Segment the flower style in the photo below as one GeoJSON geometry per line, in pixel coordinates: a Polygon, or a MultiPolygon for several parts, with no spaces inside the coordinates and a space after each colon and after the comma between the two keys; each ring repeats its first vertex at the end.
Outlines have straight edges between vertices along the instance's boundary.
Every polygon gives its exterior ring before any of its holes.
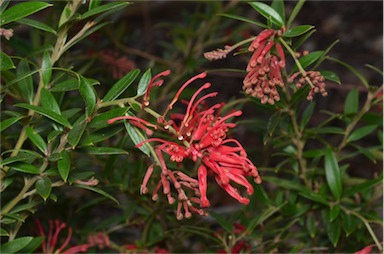
{"type": "Polygon", "coordinates": [[[68,248],[67,247],[71,239],[72,233],[72,228],[68,226],[68,234],[63,244],[59,247],[56,246],[59,240],[59,235],[62,230],[66,228],[66,224],[61,222],[58,220],[49,220],[49,232],[47,236],[41,223],[39,220],[36,220],[37,227],[40,235],[44,237],[41,247],[42,249],[42,253],[47,254],[53,254],[53,253],[57,254],[61,253],[66,254],[74,253],[85,252],[93,245],[89,244],[84,244],[75,246],[68,248]]]}
{"type": "MultiPolygon", "coordinates": [[[[169,134],[172,141],[154,137],[143,141],[136,146],[140,147],[145,143],[156,142],[155,151],[155,157],[158,161],[157,165],[161,167],[160,179],[153,192],[152,199],[157,201],[159,189],[162,189],[170,204],[177,202],[177,218],[179,219],[191,217],[191,212],[197,213],[201,215],[206,214],[202,208],[210,207],[210,203],[207,196],[207,177],[213,175],[218,185],[234,198],[243,204],[249,204],[249,199],[242,196],[233,184],[244,187],[249,196],[254,192],[253,187],[245,177],[252,176],[257,184],[261,183],[261,179],[256,168],[248,158],[246,152],[239,142],[235,139],[226,137],[229,129],[234,128],[237,124],[225,122],[231,118],[242,114],[241,110],[230,112],[224,116],[220,116],[224,103],[219,103],[207,108],[205,102],[207,98],[216,96],[217,92],[209,93],[197,99],[202,91],[210,87],[211,83],[205,83],[192,96],[187,105],[185,113],[170,114],[167,121],[167,115],[177,101],[183,90],[196,79],[206,78],[206,73],[202,73],[191,78],[180,88],[162,116],[158,117],[156,127],[142,119],[130,116],[124,116],[111,119],[107,123],[112,123],[118,120],[126,119],[137,126],[145,125],[142,129],[151,128],[164,131],[169,134]],[[169,155],[170,161],[180,164],[187,158],[196,164],[197,170],[197,179],[193,178],[191,170],[172,170],[167,167],[164,154],[169,155]],[[171,184],[177,192],[177,200],[171,192],[171,184]],[[195,203],[200,207],[194,207],[195,203]]],[[[141,193],[146,194],[148,190],[147,184],[154,171],[156,163],[148,167],[141,188],[141,193]]]]}

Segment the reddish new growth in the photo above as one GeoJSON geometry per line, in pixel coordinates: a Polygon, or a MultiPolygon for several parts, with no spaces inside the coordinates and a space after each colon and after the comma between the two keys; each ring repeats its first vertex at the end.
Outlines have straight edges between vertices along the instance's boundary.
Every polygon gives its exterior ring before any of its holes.
{"type": "Polygon", "coordinates": [[[243,82],[243,89],[248,94],[254,97],[261,99],[261,103],[265,104],[266,103],[273,105],[275,102],[280,100],[280,96],[276,88],[276,86],[284,87],[284,83],[281,74],[281,68],[285,68],[285,55],[282,47],[279,43],[274,41],[275,37],[281,35],[285,28],[281,28],[283,29],[276,31],[272,29],[265,29],[257,36],[251,44],[248,49],[253,54],[247,66],[246,70],[248,73],[243,82]],[[276,53],[271,49],[275,49],[276,53]]]}
{"type": "Polygon", "coordinates": [[[322,76],[320,72],[316,71],[308,71],[307,73],[306,71],[306,75],[304,78],[301,74],[300,72],[295,73],[289,77],[288,82],[290,83],[294,82],[296,78],[300,75],[301,75],[301,76],[295,83],[295,84],[297,88],[301,88],[305,86],[306,85],[310,85],[310,89],[309,93],[307,97],[307,100],[312,100],[315,93],[321,93],[322,96],[327,96],[327,92],[325,89],[324,77],[322,76]]]}
{"type": "MultiPolygon", "coordinates": [[[[207,197],[207,177],[210,175],[214,177],[218,185],[224,189],[230,195],[241,203],[248,204],[250,200],[242,195],[234,185],[245,187],[248,196],[254,192],[253,188],[245,176],[251,176],[257,184],[261,182],[257,169],[247,157],[246,151],[236,139],[226,137],[229,129],[234,128],[237,124],[227,122],[230,118],[242,115],[241,111],[230,112],[224,116],[220,116],[220,112],[224,104],[216,104],[207,108],[205,102],[207,98],[216,96],[217,92],[209,93],[198,98],[202,91],[210,87],[211,83],[206,83],[195,92],[189,101],[184,113],[170,114],[168,121],[166,118],[169,110],[173,108],[183,90],[196,79],[205,78],[206,72],[195,76],[182,85],[162,116],[157,119],[157,125],[155,126],[141,119],[130,116],[126,116],[109,119],[110,124],[117,120],[126,119],[137,126],[146,125],[141,128],[148,132],[148,128],[165,131],[169,136],[171,141],[154,137],[137,144],[137,148],[148,142],[156,142],[155,151],[158,163],[150,166],[145,175],[141,188],[141,193],[148,193],[147,184],[157,165],[161,168],[160,179],[152,194],[152,199],[157,201],[160,188],[170,204],[177,202],[177,219],[192,217],[191,211],[202,215],[206,213],[201,208],[209,207],[210,203],[207,197]],[[167,167],[164,154],[169,155],[170,161],[175,162],[180,166],[186,158],[197,164],[197,179],[193,178],[194,173],[191,167],[180,170],[174,170],[167,167]],[[172,194],[171,189],[176,191],[177,195],[172,194]]],[[[163,73],[168,76],[169,72],[163,73]]]]}

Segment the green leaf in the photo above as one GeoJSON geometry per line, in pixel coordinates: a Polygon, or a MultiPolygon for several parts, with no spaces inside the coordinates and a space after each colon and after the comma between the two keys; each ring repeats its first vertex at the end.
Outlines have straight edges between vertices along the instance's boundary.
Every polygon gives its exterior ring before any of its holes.
{"type": "Polygon", "coordinates": [[[83,149],[83,150],[90,154],[99,155],[105,155],[122,154],[128,154],[128,152],[120,148],[108,147],[87,147],[83,149]]]}
{"type": "Polygon", "coordinates": [[[10,164],[10,168],[11,168],[16,171],[25,173],[34,174],[40,174],[39,170],[34,166],[33,165],[22,162],[17,162],[10,164]]]}
{"type": "Polygon", "coordinates": [[[52,94],[51,92],[44,88],[41,91],[41,104],[42,108],[53,111],[55,113],[61,115],[61,111],[59,106],[55,98],[52,94]]]}
{"type": "Polygon", "coordinates": [[[0,132],[1,132],[9,127],[15,123],[19,121],[19,120],[24,118],[24,116],[20,116],[22,117],[12,117],[5,120],[1,122],[0,123],[0,132]]]}
{"type": "Polygon", "coordinates": [[[224,17],[226,17],[231,18],[237,20],[238,20],[252,24],[254,24],[260,27],[264,28],[268,28],[268,26],[260,22],[254,21],[250,19],[244,17],[231,14],[227,14],[221,13],[222,14],[217,14],[224,17]]]}
{"type": "Polygon", "coordinates": [[[305,0],[298,0],[296,4],[292,11],[288,20],[287,23],[286,27],[289,29],[294,20],[302,8],[302,7],[304,4],[305,0]]]}
{"type": "Polygon", "coordinates": [[[273,114],[272,115],[268,120],[267,126],[267,131],[270,137],[271,136],[273,135],[273,133],[280,122],[281,117],[281,113],[278,111],[273,114]]]}
{"type": "Polygon", "coordinates": [[[46,176],[44,176],[42,177],[36,181],[35,186],[37,193],[46,201],[49,196],[51,192],[52,186],[51,180],[46,176]]]}
{"type": "Polygon", "coordinates": [[[356,141],[368,135],[374,131],[379,129],[377,125],[370,125],[368,126],[362,127],[358,129],[351,133],[349,137],[347,138],[347,142],[351,142],[356,141]]]}
{"type": "Polygon", "coordinates": [[[39,21],[38,21],[31,19],[26,18],[22,18],[17,21],[18,23],[27,25],[38,29],[44,31],[54,34],[56,34],[56,32],[53,28],[46,24],[39,21]]]}
{"type": "Polygon", "coordinates": [[[320,128],[316,129],[316,132],[319,133],[334,134],[338,134],[343,135],[345,132],[345,130],[341,128],[337,127],[322,127],[324,128],[320,128]]]}
{"type": "Polygon", "coordinates": [[[102,190],[92,186],[85,185],[79,184],[75,184],[75,186],[85,189],[93,191],[113,201],[117,204],[119,204],[118,200],[109,194],[102,190]]]}
{"type": "Polygon", "coordinates": [[[99,6],[100,6],[101,2],[101,0],[90,0],[89,3],[88,11],[89,10],[91,10],[99,6]]]}
{"type": "Polygon", "coordinates": [[[315,219],[312,213],[311,213],[307,216],[306,221],[306,228],[311,238],[313,238],[315,237],[317,228],[315,219]]]}
{"type": "Polygon", "coordinates": [[[140,80],[138,85],[137,96],[140,96],[145,94],[147,90],[149,83],[152,77],[151,76],[151,69],[148,69],[143,75],[140,80]]]}
{"type": "Polygon", "coordinates": [[[131,71],[127,74],[124,77],[114,84],[104,97],[103,100],[103,102],[112,101],[114,100],[120,95],[131,85],[138,75],[139,75],[140,71],[139,69],[136,69],[131,71]]]}
{"type": "Polygon", "coordinates": [[[302,35],[306,33],[312,29],[314,28],[314,26],[308,25],[301,25],[290,29],[283,33],[283,36],[286,37],[293,38],[291,37],[296,37],[302,35]]]}
{"type": "Polygon", "coordinates": [[[337,204],[333,205],[332,205],[330,209],[330,222],[334,221],[338,216],[340,213],[340,206],[337,204]]]}
{"type": "MultiPolygon", "coordinates": [[[[322,51],[314,51],[310,53],[309,54],[304,56],[299,59],[299,61],[303,68],[305,68],[310,65],[316,61],[322,56],[324,52],[322,51]]],[[[293,69],[293,72],[296,72],[298,69],[296,65],[295,65],[293,69]]]]}
{"type": "Polygon", "coordinates": [[[44,85],[47,86],[51,79],[52,73],[52,68],[51,57],[49,51],[45,51],[43,55],[41,69],[41,74],[44,85]]]}
{"type": "MultiPolygon", "coordinates": [[[[33,85],[33,81],[32,76],[26,76],[26,78],[21,80],[18,82],[18,86],[24,99],[30,103],[32,103],[34,96],[33,85]]],[[[18,77],[20,77],[24,76],[30,72],[29,64],[25,61],[21,60],[18,65],[17,68],[16,72],[18,77]]]]}
{"type": "Polygon", "coordinates": [[[357,88],[353,88],[348,94],[344,105],[344,113],[345,115],[356,114],[358,110],[359,102],[359,94],[357,88]]]}
{"type": "Polygon", "coordinates": [[[26,237],[22,237],[14,239],[1,245],[0,248],[2,253],[12,254],[24,248],[25,247],[32,241],[33,237],[27,236],[26,237]]]}
{"type": "Polygon", "coordinates": [[[304,129],[308,123],[311,118],[312,117],[315,106],[315,103],[311,101],[305,110],[302,117],[300,124],[301,129],[304,129]]]}
{"type": "Polygon", "coordinates": [[[115,108],[108,111],[95,116],[89,124],[89,127],[100,129],[98,128],[103,128],[110,125],[106,122],[110,119],[121,116],[125,113],[127,112],[128,108],[115,108]]]}
{"type": "Polygon", "coordinates": [[[32,241],[28,243],[25,247],[18,251],[18,253],[35,253],[35,250],[39,247],[40,247],[44,239],[44,237],[40,236],[32,239],[32,241]]]}
{"type": "Polygon", "coordinates": [[[87,123],[87,121],[85,115],[83,115],[77,120],[73,126],[73,127],[69,132],[67,138],[69,144],[71,145],[73,149],[76,147],[80,140],[85,130],[87,123]]]}
{"type": "Polygon", "coordinates": [[[340,79],[337,75],[337,74],[331,71],[326,70],[322,70],[321,72],[320,70],[321,75],[326,79],[334,82],[340,85],[341,83],[340,79]]]}
{"type": "Polygon", "coordinates": [[[347,189],[345,191],[343,195],[343,197],[347,197],[374,187],[375,186],[379,184],[382,184],[383,180],[383,176],[381,173],[381,175],[374,179],[368,180],[362,183],[347,189]]]}
{"type": "Polygon", "coordinates": [[[86,112],[87,116],[91,116],[93,114],[96,104],[97,97],[96,95],[96,91],[88,80],[87,78],[81,77],[80,80],[80,84],[79,89],[82,96],[85,102],[86,106],[86,112]]]}
{"type": "Polygon", "coordinates": [[[328,233],[328,237],[331,242],[335,248],[337,245],[340,237],[341,227],[341,226],[338,219],[337,219],[330,223],[329,222],[328,233]]]}
{"type": "Polygon", "coordinates": [[[9,235],[9,234],[5,229],[1,228],[0,229],[0,235],[1,237],[5,236],[8,237],[9,235]]]}
{"type": "Polygon", "coordinates": [[[10,57],[8,55],[1,51],[0,54],[0,71],[3,71],[15,68],[15,66],[12,61],[10,57]]]}
{"type": "Polygon", "coordinates": [[[52,92],[63,92],[75,90],[79,89],[79,87],[80,79],[71,78],[71,79],[66,80],[62,82],[56,84],[49,90],[52,92]]]}
{"type": "Polygon", "coordinates": [[[282,18],[284,24],[285,22],[285,18],[286,20],[285,13],[285,9],[284,0],[273,0],[272,4],[271,5],[271,6],[282,18]]]}
{"type": "Polygon", "coordinates": [[[327,56],[327,59],[333,61],[342,65],[345,67],[357,76],[365,87],[367,88],[371,87],[370,86],[366,78],[358,71],[350,65],[338,59],[327,56]]]}
{"type": "Polygon", "coordinates": [[[232,223],[217,213],[216,213],[210,210],[209,215],[213,217],[216,222],[224,229],[229,233],[233,232],[232,231],[232,223]]]}
{"type": "Polygon", "coordinates": [[[284,22],[281,16],[272,8],[266,4],[265,4],[261,2],[251,2],[250,5],[258,12],[268,20],[270,19],[273,24],[274,24],[280,28],[283,26],[284,26],[284,22]]]}
{"type": "MultiPolygon", "coordinates": [[[[144,135],[139,129],[134,126],[131,125],[128,121],[124,121],[124,125],[126,129],[128,134],[132,140],[135,145],[136,145],[143,141],[147,139],[144,135]]],[[[150,152],[149,146],[151,146],[147,143],[146,143],[139,147],[139,148],[142,152],[148,156],[149,156],[150,152]]]]}
{"type": "Polygon", "coordinates": [[[69,153],[70,152],[64,151],[62,152],[61,153],[61,158],[57,163],[58,170],[59,174],[64,181],[66,182],[68,178],[69,173],[71,166],[71,159],[69,153]]]}
{"type": "Polygon", "coordinates": [[[355,231],[358,220],[356,217],[351,214],[347,213],[341,213],[342,223],[344,230],[346,234],[346,236],[348,236],[355,231]]]}
{"type": "Polygon", "coordinates": [[[53,5],[48,3],[33,1],[31,2],[25,2],[19,3],[15,5],[4,11],[0,20],[0,26],[2,26],[11,22],[16,21],[20,19],[30,15],[48,7],[53,5]]]}
{"type": "Polygon", "coordinates": [[[47,150],[47,146],[45,141],[44,140],[35,130],[28,126],[26,128],[26,133],[28,137],[36,146],[43,154],[46,154],[47,150]]]}
{"type": "Polygon", "coordinates": [[[247,227],[247,232],[248,232],[252,233],[256,226],[262,223],[276,212],[280,210],[286,203],[285,201],[284,203],[277,207],[272,207],[272,206],[267,209],[261,214],[250,221],[247,227]]]}
{"type": "Polygon", "coordinates": [[[324,164],[326,178],[328,185],[332,193],[336,199],[340,199],[340,198],[342,194],[342,183],[341,172],[335,155],[330,147],[327,147],[325,151],[325,166],[324,164]]]}
{"type": "Polygon", "coordinates": [[[130,4],[132,3],[128,2],[111,2],[113,3],[108,3],[100,6],[94,7],[96,6],[94,4],[93,6],[94,8],[91,9],[86,12],[79,17],[80,21],[82,19],[85,19],[94,15],[95,15],[108,11],[115,9],[120,9],[125,7],[130,4]]]}
{"type": "Polygon", "coordinates": [[[25,108],[36,112],[66,127],[71,128],[72,128],[71,124],[69,123],[67,119],[60,115],[50,110],[37,106],[23,103],[18,103],[20,104],[15,104],[15,106],[25,108]]]}
{"type": "Polygon", "coordinates": [[[122,127],[118,126],[114,126],[108,128],[96,131],[90,134],[86,137],[86,141],[83,143],[82,141],[82,145],[91,145],[96,144],[100,142],[108,139],[114,136],[120,132],[122,131],[122,127]]]}

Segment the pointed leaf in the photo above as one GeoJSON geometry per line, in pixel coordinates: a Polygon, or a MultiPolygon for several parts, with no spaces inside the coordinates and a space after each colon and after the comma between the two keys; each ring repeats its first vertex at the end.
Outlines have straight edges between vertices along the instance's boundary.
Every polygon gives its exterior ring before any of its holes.
{"type": "Polygon", "coordinates": [[[341,230],[341,226],[338,219],[335,220],[329,224],[328,231],[328,236],[330,240],[334,247],[336,247],[338,243],[340,236],[341,230]]]}
{"type": "Polygon", "coordinates": [[[44,237],[40,236],[38,237],[34,237],[31,242],[28,243],[25,247],[18,251],[18,253],[36,253],[35,250],[39,247],[40,247],[44,239],[44,237]]]}
{"type": "Polygon", "coordinates": [[[330,189],[335,198],[338,199],[341,197],[342,191],[342,183],[341,172],[335,155],[330,147],[327,147],[325,151],[325,173],[327,182],[330,189]]]}
{"type": "Polygon", "coordinates": [[[268,28],[268,26],[260,22],[255,21],[241,16],[239,16],[232,14],[220,13],[222,14],[218,14],[221,16],[231,18],[237,20],[238,20],[252,24],[254,24],[260,27],[264,28],[268,28]]]}
{"type": "Polygon", "coordinates": [[[73,147],[71,148],[75,148],[79,142],[85,130],[87,123],[87,121],[85,115],[84,115],[80,117],[73,126],[73,127],[69,132],[67,137],[68,143],[73,147]]]}
{"type": "Polygon", "coordinates": [[[128,152],[120,148],[108,147],[87,147],[83,150],[90,154],[101,155],[105,155],[122,154],[128,154],[128,152]]]}
{"type": "Polygon", "coordinates": [[[94,4],[93,6],[94,8],[91,9],[86,12],[79,17],[80,21],[82,19],[85,19],[94,15],[96,15],[104,12],[109,11],[113,9],[121,9],[125,7],[130,4],[132,4],[129,2],[111,2],[113,3],[108,3],[100,6],[94,7],[96,6],[94,4]]]}
{"type": "Polygon", "coordinates": [[[212,211],[208,213],[210,214],[209,215],[213,217],[216,222],[224,229],[229,233],[233,232],[232,231],[232,223],[220,215],[212,211]]]}
{"type": "Polygon", "coordinates": [[[363,75],[358,71],[350,65],[338,59],[328,56],[327,55],[327,59],[333,61],[342,65],[345,67],[358,77],[362,83],[366,88],[369,88],[370,86],[367,80],[364,75],[363,75]]]}
{"type": "Polygon", "coordinates": [[[345,115],[356,114],[358,110],[359,102],[359,94],[357,88],[353,88],[348,94],[344,105],[344,113],[345,115]]]}
{"type": "Polygon", "coordinates": [[[68,178],[69,173],[71,166],[71,159],[69,153],[70,152],[64,151],[62,152],[61,153],[61,158],[57,163],[59,174],[64,181],[66,182],[68,178]]]}
{"type": "Polygon", "coordinates": [[[152,77],[151,74],[151,69],[148,69],[143,75],[140,80],[138,85],[137,96],[140,96],[145,94],[147,90],[149,83],[152,77]]]}
{"type": "Polygon", "coordinates": [[[282,18],[284,24],[285,22],[285,9],[284,0],[273,0],[272,4],[271,5],[271,6],[282,18]]]}
{"type": "Polygon", "coordinates": [[[114,84],[104,97],[103,100],[103,102],[112,101],[116,99],[119,96],[131,85],[138,75],[139,75],[140,71],[139,69],[136,69],[131,71],[127,74],[124,77],[114,84]]]}
{"type": "Polygon", "coordinates": [[[15,106],[25,108],[36,112],[66,127],[71,128],[72,128],[71,124],[69,123],[67,119],[60,115],[50,110],[37,106],[23,103],[20,103],[15,105],[15,106]]]}
{"type": "Polygon", "coordinates": [[[43,55],[42,61],[41,72],[42,79],[45,86],[47,86],[51,79],[52,73],[52,66],[50,54],[48,51],[45,51],[43,55]]]}
{"type": "Polygon", "coordinates": [[[280,29],[283,25],[284,27],[284,22],[281,16],[272,8],[266,4],[265,4],[261,2],[251,2],[250,5],[263,16],[268,20],[270,19],[272,23],[279,27],[280,29]]]}
{"type": "MultiPolygon", "coordinates": [[[[135,145],[136,145],[143,141],[147,139],[145,135],[137,128],[136,127],[131,125],[128,121],[124,121],[124,125],[130,137],[135,145]]],[[[139,147],[139,148],[142,152],[148,156],[149,156],[150,152],[149,145],[150,144],[146,143],[139,147]]]]}
{"type": "MultiPolygon", "coordinates": [[[[30,103],[32,103],[34,96],[33,85],[33,81],[32,76],[26,76],[26,78],[21,80],[18,82],[18,86],[21,92],[24,99],[30,103]]],[[[18,65],[17,68],[16,73],[17,71],[17,76],[20,77],[24,76],[30,72],[29,64],[25,61],[21,60],[18,65]]]]}
{"type": "Polygon", "coordinates": [[[354,216],[352,214],[342,213],[341,215],[343,227],[346,234],[346,236],[348,236],[355,231],[358,219],[354,216]]]}
{"type": "Polygon", "coordinates": [[[9,8],[4,11],[0,20],[0,26],[2,26],[6,24],[11,22],[16,21],[24,17],[28,16],[52,5],[47,3],[41,2],[34,1],[30,2],[25,2],[19,3],[9,8]]]}
{"type": "Polygon", "coordinates": [[[12,254],[22,249],[26,246],[32,241],[33,237],[27,236],[26,237],[22,237],[14,239],[1,245],[0,248],[2,253],[12,254]]]}
{"type": "Polygon", "coordinates": [[[56,34],[56,32],[53,28],[46,24],[42,22],[35,20],[27,18],[22,18],[17,21],[18,23],[27,25],[38,29],[44,31],[54,34],[56,34]]]}
{"type": "Polygon", "coordinates": [[[21,117],[12,117],[5,120],[1,122],[0,123],[0,132],[1,132],[9,127],[20,120],[21,119],[25,118],[23,116],[21,117]]]}
{"type": "Polygon", "coordinates": [[[314,238],[316,234],[317,227],[316,226],[316,222],[314,217],[312,213],[311,213],[307,216],[306,223],[306,228],[311,238],[314,238]]]}
{"type": "MultiPolygon", "coordinates": [[[[305,68],[307,67],[318,60],[323,54],[325,52],[321,51],[314,51],[310,53],[309,54],[304,56],[299,59],[299,61],[303,68],[305,68]]],[[[293,72],[297,71],[298,69],[296,65],[295,65],[293,69],[293,72]]]]}
{"type": "Polygon", "coordinates": [[[304,129],[308,123],[311,118],[312,117],[315,106],[315,103],[311,101],[305,110],[302,117],[300,124],[301,129],[304,129]]]}
{"type": "Polygon", "coordinates": [[[99,114],[92,118],[92,120],[89,124],[89,127],[92,128],[97,128],[95,129],[103,128],[110,125],[107,122],[108,120],[113,118],[116,117],[121,116],[125,113],[127,112],[128,108],[115,108],[106,112],[99,114]]]}
{"type": "Polygon", "coordinates": [[[323,70],[319,72],[321,73],[321,75],[326,79],[334,82],[340,85],[341,83],[340,79],[337,75],[337,74],[331,71],[323,70]]]}
{"type": "Polygon", "coordinates": [[[288,19],[286,27],[289,28],[291,27],[291,25],[296,17],[297,17],[298,13],[301,11],[303,4],[304,6],[305,0],[298,0],[296,4],[292,11],[291,11],[289,19],[288,19]]]}
{"type": "Polygon", "coordinates": [[[283,33],[283,36],[291,38],[292,37],[296,37],[302,35],[306,33],[312,29],[314,28],[314,26],[308,25],[301,25],[290,29],[283,33]]]}
{"type": "Polygon", "coordinates": [[[351,196],[357,193],[362,192],[375,186],[379,184],[382,184],[383,180],[383,176],[382,174],[375,179],[368,180],[362,183],[352,187],[345,190],[343,197],[346,197],[351,196]]]}
{"type": "Polygon", "coordinates": [[[101,2],[101,0],[90,0],[89,3],[88,11],[89,10],[91,10],[99,6],[100,6],[101,2]]]}
{"type": "Polygon", "coordinates": [[[252,233],[256,226],[262,223],[276,212],[280,210],[286,203],[285,201],[284,203],[277,207],[270,207],[263,212],[263,213],[256,217],[252,219],[249,223],[247,227],[247,232],[252,233]]]}
{"type": "Polygon", "coordinates": [[[92,186],[85,185],[79,184],[75,184],[75,186],[85,189],[93,191],[113,201],[117,204],[119,204],[118,200],[109,194],[102,190],[92,186]]]}
{"type": "Polygon", "coordinates": [[[15,66],[12,61],[10,57],[8,55],[1,51],[0,54],[0,71],[3,71],[15,68],[15,66]]]}
{"type": "Polygon", "coordinates": [[[97,97],[96,95],[96,91],[88,80],[87,78],[81,77],[80,80],[80,84],[79,89],[82,96],[85,102],[86,106],[86,112],[87,116],[91,116],[93,114],[96,104],[97,97]]]}
{"type": "Polygon", "coordinates": [[[61,111],[59,106],[55,98],[52,94],[51,92],[44,88],[41,91],[41,106],[46,109],[54,112],[57,114],[61,115],[61,111]]]}
{"type": "Polygon", "coordinates": [[[36,146],[43,154],[46,154],[47,150],[47,146],[45,141],[44,140],[35,130],[28,126],[26,128],[26,133],[28,137],[36,146]]]}
{"type": "Polygon", "coordinates": [[[5,229],[1,228],[0,229],[0,235],[1,237],[6,236],[6,237],[10,235],[9,234],[5,229]]]}
{"type": "Polygon", "coordinates": [[[351,142],[356,141],[368,135],[374,131],[379,129],[377,125],[371,125],[363,127],[362,127],[358,129],[351,133],[347,140],[347,142],[351,142]]]}
{"type": "Polygon", "coordinates": [[[46,201],[49,196],[51,192],[52,187],[52,183],[50,179],[46,176],[44,176],[42,177],[36,181],[35,186],[37,193],[46,201]]]}
{"type": "Polygon", "coordinates": [[[330,222],[331,222],[337,218],[340,213],[340,206],[338,204],[334,204],[336,205],[331,206],[330,211],[330,222]]]}
{"type": "Polygon", "coordinates": [[[16,171],[25,173],[34,174],[40,174],[39,170],[34,166],[33,165],[22,162],[17,162],[10,164],[10,168],[11,168],[16,171]]]}

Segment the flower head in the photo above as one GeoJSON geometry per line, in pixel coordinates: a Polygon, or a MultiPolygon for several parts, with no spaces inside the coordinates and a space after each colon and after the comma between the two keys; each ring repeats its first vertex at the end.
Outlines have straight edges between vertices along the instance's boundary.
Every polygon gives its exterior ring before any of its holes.
{"type": "MultiPolygon", "coordinates": [[[[256,183],[261,183],[261,179],[256,168],[248,158],[246,152],[239,142],[235,139],[227,137],[228,131],[236,126],[230,119],[242,115],[241,110],[233,111],[221,116],[220,112],[225,104],[219,103],[207,108],[205,102],[207,98],[214,97],[218,93],[209,93],[203,96],[200,94],[212,84],[206,82],[194,93],[188,102],[184,113],[168,114],[178,100],[181,93],[193,80],[204,78],[207,73],[202,73],[193,77],[183,84],[161,117],[158,118],[156,127],[146,124],[146,126],[168,134],[169,140],[153,137],[143,141],[136,146],[140,147],[145,143],[155,143],[154,150],[158,163],[153,164],[148,168],[141,186],[141,193],[146,194],[148,190],[147,183],[155,170],[156,166],[160,167],[160,178],[152,194],[152,199],[157,200],[161,189],[170,204],[177,202],[177,219],[190,218],[192,213],[205,214],[203,208],[211,206],[207,195],[208,183],[207,178],[211,176],[216,180],[217,184],[225,190],[230,195],[241,203],[248,204],[250,200],[239,192],[238,187],[244,187],[248,196],[254,192],[253,187],[245,177],[251,176],[256,183]],[[181,168],[183,160],[189,160],[196,164],[197,172],[197,179],[195,178],[196,172],[188,168],[180,170],[171,170],[167,165],[164,155],[169,156],[169,161],[177,163],[181,168]],[[176,194],[172,194],[172,190],[176,190],[176,194]]],[[[107,122],[111,123],[117,120],[125,119],[132,121],[142,122],[145,121],[125,116],[111,119],[107,122]]]]}

